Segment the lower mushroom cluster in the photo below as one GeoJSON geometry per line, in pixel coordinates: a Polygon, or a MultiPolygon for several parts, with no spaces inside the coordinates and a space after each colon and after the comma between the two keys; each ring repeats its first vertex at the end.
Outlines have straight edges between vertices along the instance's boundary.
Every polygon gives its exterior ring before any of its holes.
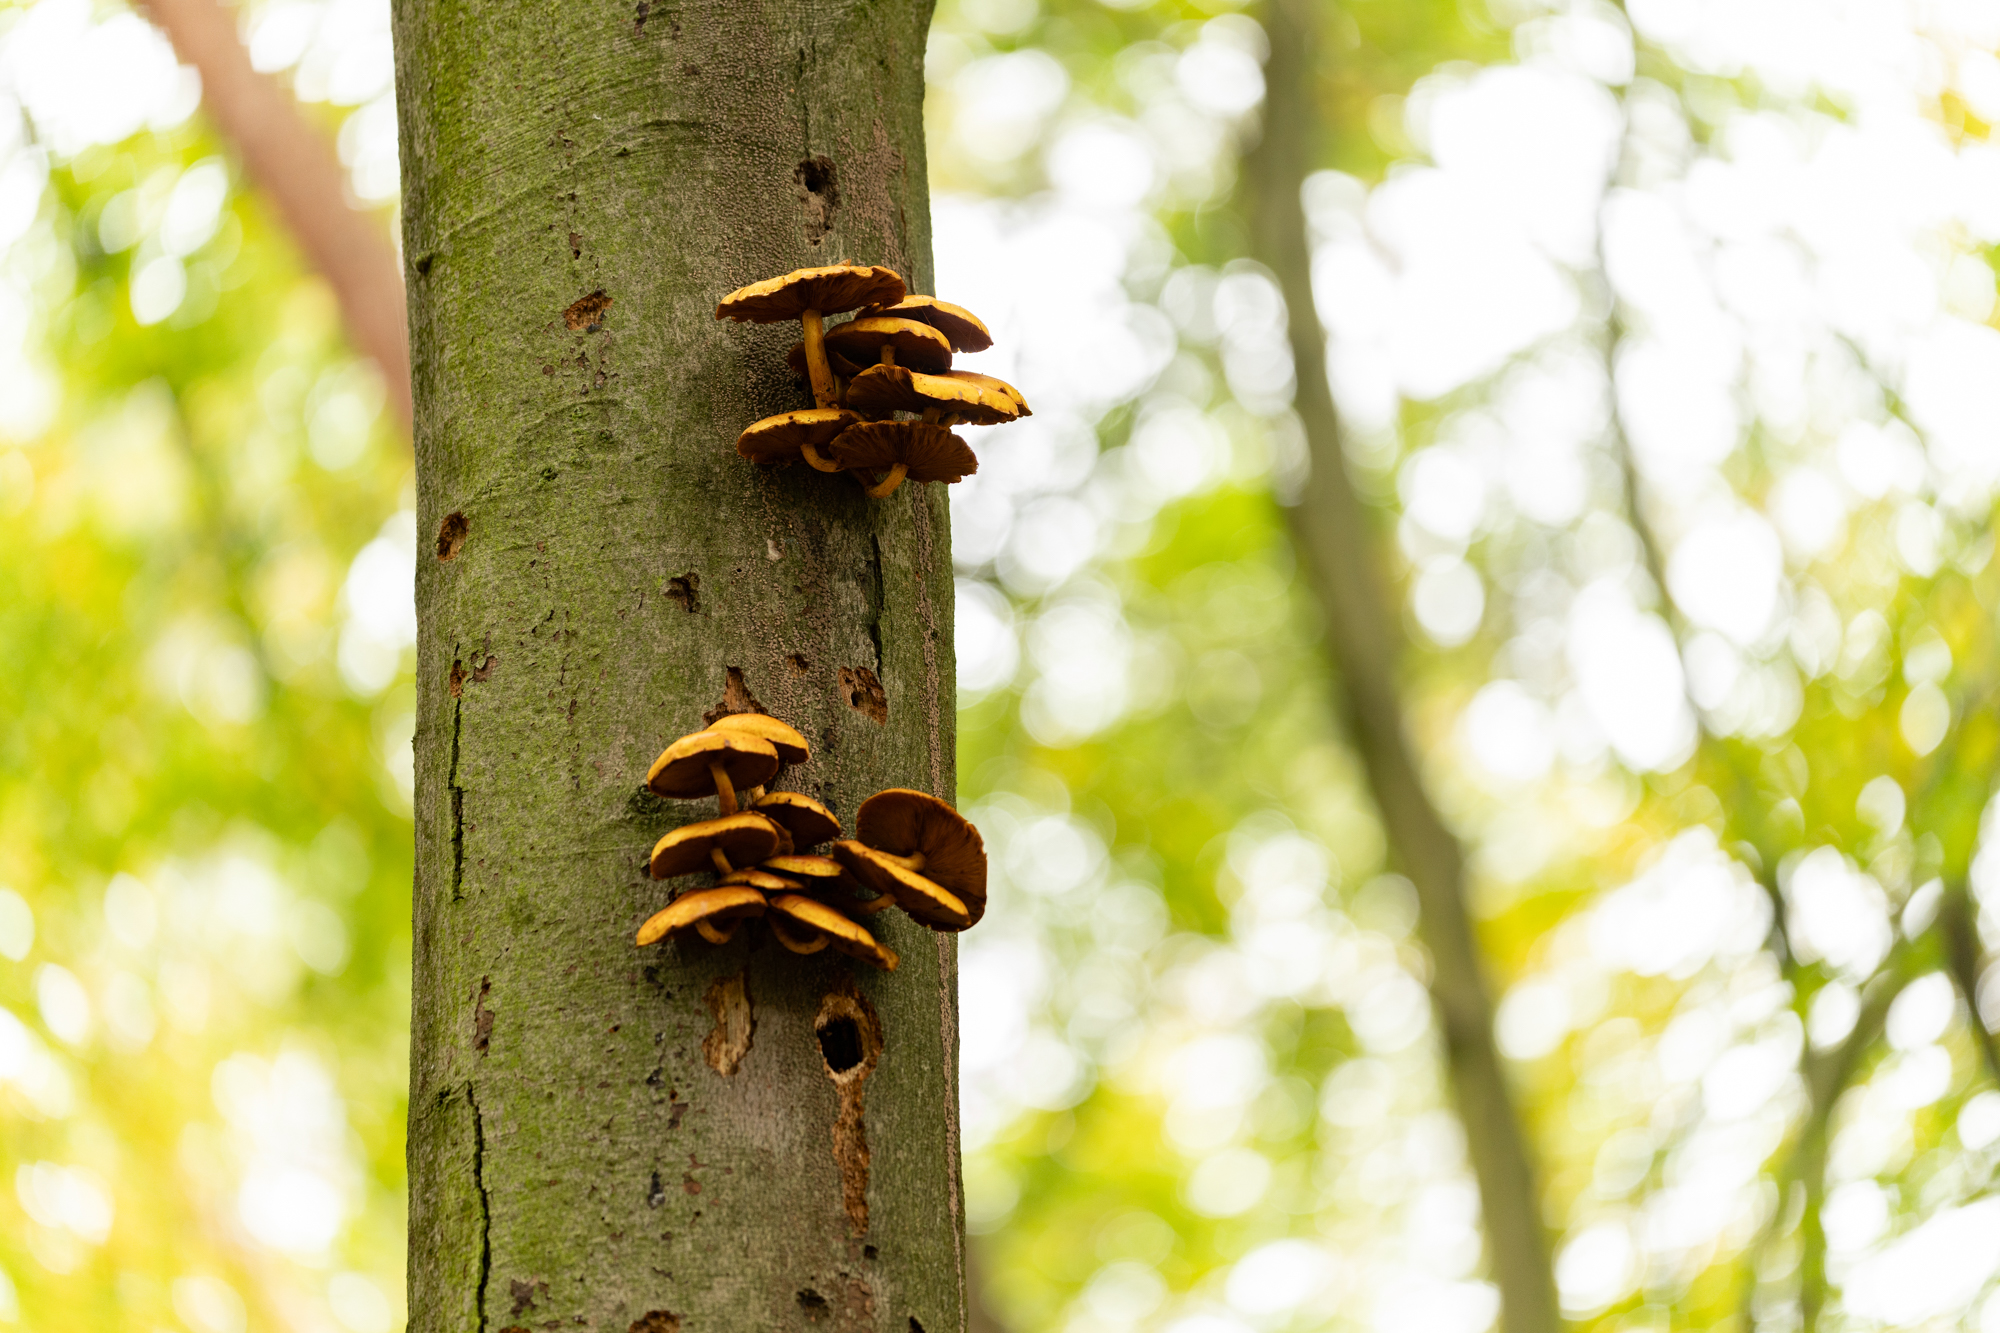
{"type": "Polygon", "coordinates": [[[946,803],[921,792],[896,787],[877,793],[859,807],[854,839],[842,839],[840,821],[825,805],[804,793],[765,789],[785,767],[810,758],[806,739],[788,725],[763,713],[731,714],[670,744],[648,772],[648,787],[661,796],[688,799],[716,796],[720,814],[665,834],[653,849],[649,871],[654,879],[672,879],[713,869],[717,883],[685,891],[639,928],[639,946],[691,932],[714,944],[728,943],[743,920],[762,918],[779,945],[794,953],[813,954],[829,947],[890,971],[899,960],[860,920],[894,905],[933,930],[962,931],[981,919],[986,901],[986,860],[979,832],[946,803]],[[829,842],[830,856],[808,850],[829,842]]]}

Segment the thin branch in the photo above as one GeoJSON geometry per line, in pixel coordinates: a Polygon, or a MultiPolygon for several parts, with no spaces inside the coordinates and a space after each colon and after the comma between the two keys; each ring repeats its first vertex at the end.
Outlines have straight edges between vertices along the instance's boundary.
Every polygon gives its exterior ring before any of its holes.
{"type": "Polygon", "coordinates": [[[1431,991],[1443,1033],[1446,1060],[1479,1189],[1492,1276],[1500,1292],[1504,1333],[1552,1333],[1561,1325],[1542,1214],[1538,1176],[1493,1032],[1493,1005],[1468,907],[1464,852],[1425,790],[1405,725],[1396,672],[1405,644],[1369,535],[1367,515],[1346,468],[1341,429],[1326,373],[1326,346],[1312,294],[1310,246],[1300,192],[1312,162],[1311,136],[1320,116],[1313,93],[1318,15],[1315,0],[1268,0],[1263,14],[1270,43],[1262,140],[1244,162],[1255,254],[1275,275],[1290,313],[1289,336],[1297,375],[1297,406],[1312,462],[1302,501],[1287,514],[1324,615],[1329,653],[1338,671],[1337,704],[1372,787],[1393,859],[1417,889],[1422,937],[1435,965],[1431,991]]]}
{"type": "Polygon", "coordinates": [[[353,208],[348,202],[342,168],[325,135],[305,120],[293,96],[275,81],[255,71],[237,34],[235,11],[212,0],[140,0],[147,14],[167,35],[180,59],[200,72],[204,103],[225,137],[235,146],[248,175],[274,203],[304,252],[333,289],[355,347],[378,363],[390,401],[407,436],[412,417],[403,286],[395,254],[377,219],[353,208]]]}

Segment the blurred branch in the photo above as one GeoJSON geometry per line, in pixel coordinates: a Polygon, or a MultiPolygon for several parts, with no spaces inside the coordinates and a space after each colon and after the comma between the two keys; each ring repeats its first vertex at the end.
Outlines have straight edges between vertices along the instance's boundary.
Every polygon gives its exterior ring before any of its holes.
{"type": "Polygon", "coordinates": [[[1404,636],[1370,542],[1370,525],[1348,472],[1339,421],[1326,372],[1326,346],[1312,291],[1310,242],[1300,193],[1312,162],[1312,136],[1319,119],[1315,96],[1318,0],[1267,0],[1263,13],[1270,44],[1262,139],[1244,161],[1255,256],[1274,273],[1290,313],[1289,335],[1297,376],[1296,404],[1312,460],[1304,497],[1287,515],[1324,614],[1329,652],[1337,669],[1339,709],[1371,784],[1393,859],[1417,889],[1422,937],[1434,963],[1432,994],[1442,1028],[1446,1060],[1479,1189],[1492,1276],[1501,1293],[1504,1333],[1552,1333],[1560,1324],[1537,1174],[1493,1033],[1493,1005],[1469,911],[1464,852],[1424,789],[1404,720],[1397,678],[1404,636]]]}
{"type": "Polygon", "coordinates": [[[1983,966],[1982,950],[1976,923],[1976,910],[1967,884],[1961,881],[1950,881],[1944,884],[1936,922],[1948,971],[1968,1006],[1968,1024],[1991,1077],[2000,1084],[2000,1048],[1980,1012],[1978,989],[1983,966]]]}
{"type": "Polygon", "coordinates": [[[1780,1233],[1785,1212],[1785,1196],[1793,1185],[1802,1187],[1805,1197],[1801,1215],[1800,1298],[1802,1331],[1813,1329],[1824,1306],[1827,1287],[1825,1263],[1826,1241],[1819,1217],[1824,1198],[1832,1112],[1859,1069],[1863,1056],[1881,1035],[1890,1006],[1911,978],[1910,943],[1900,942],[1866,988],[1854,1026],[1837,1047],[1816,1055],[1808,1042],[1801,1057],[1801,1072],[1807,1095],[1807,1109],[1786,1160],[1777,1173],[1778,1202],[1772,1216],[1744,1254],[1739,1329],[1755,1327],[1752,1312],[1761,1257],[1780,1233]]]}
{"type": "Polygon", "coordinates": [[[377,363],[406,438],[412,419],[403,287],[396,255],[378,220],[349,206],[341,164],[324,134],[306,120],[293,96],[274,80],[254,70],[237,32],[235,10],[214,0],[140,0],[147,15],[166,33],[178,57],[200,72],[204,104],[225,137],[235,146],[248,177],[272,200],[307,257],[333,288],[354,346],[377,363]]]}

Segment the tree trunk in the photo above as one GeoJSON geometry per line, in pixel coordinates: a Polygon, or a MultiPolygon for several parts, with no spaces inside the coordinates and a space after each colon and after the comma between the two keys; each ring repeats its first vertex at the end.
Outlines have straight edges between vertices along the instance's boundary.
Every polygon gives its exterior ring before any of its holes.
{"type": "Polygon", "coordinates": [[[605,1333],[812,1328],[944,1333],[962,1328],[954,942],[894,913],[875,918],[902,966],[881,975],[829,951],[802,959],[747,928],[723,948],[693,940],[636,949],[633,931],[670,896],[645,868],[655,839],[715,807],[656,800],[642,783],[664,744],[721,712],[763,707],[811,738],[813,759],[785,776],[850,819],[861,799],[887,785],[954,794],[952,590],[943,488],[912,484],[874,503],[847,477],[753,466],[733,452],[736,433],[760,416],[809,405],[783,364],[797,327],[718,324],[712,309],[726,290],[797,267],[841,260],[886,263],[929,292],[931,245],[921,117],[927,0],[640,1],[585,10],[493,0],[395,0],[420,534],[415,926],[409,1143],[411,1333],[575,1328],[605,1333]]]}
{"type": "Polygon", "coordinates": [[[1326,346],[1313,297],[1310,248],[1300,191],[1312,163],[1312,133],[1319,120],[1315,96],[1317,0],[1269,0],[1263,11],[1270,47],[1262,140],[1244,163],[1255,256],[1274,272],[1289,311],[1289,333],[1297,377],[1296,407],[1307,436],[1311,467],[1305,493],[1288,516],[1324,615],[1328,647],[1338,674],[1338,707],[1368,776],[1394,863],[1416,886],[1422,938],[1434,965],[1433,993],[1448,1069],[1480,1193],[1490,1273],[1501,1294],[1504,1333],[1552,1333],[1560,1324],[1534,1164],[1493,1035],[1493,1008],[1468,907],[1463,851],[1425,791],[1404,723],[1396,676],[1404,639],[1372,547],[1365,510],[1349,478],[1325,363],[1326,346]]]}

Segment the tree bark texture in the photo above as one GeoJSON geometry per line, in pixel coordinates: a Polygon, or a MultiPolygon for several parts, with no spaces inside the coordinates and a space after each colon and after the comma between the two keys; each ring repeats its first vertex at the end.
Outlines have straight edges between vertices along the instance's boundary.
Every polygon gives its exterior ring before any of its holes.
{"type": "Polygon", "coordinates": [[[1329,653],[1339,676],[1337,706],[1369,779],[1392,857],[1417,890],[1422,938],[1433,962],[1432,996],[1443,1037],[1444,1054],[1479,1189],[1491,1275],[1501,1294],[1504,1333],[1552,1333],[1561,1323],[1542,1218],[1537,1172],[1493,1033],[1493,1004],[1468,906],[1464,853],[1426,792],[1405,725],[1396,675],[1405,640],[1370,540],[1366,513],[1348,472],[1326,366],[1326,347],[1312,288],[1310,242],[1300,193],[1312,163],[1319,0],[1268,0],[1263,12],[1270,46],[1262,138],[1245,163],[1255,256],[1273,272],[1290,313],[1289,337],[1296,368],[1296,408],[1308,439],[1310,473],[1301,499],[1288,518],[1324,615],[1329,653]]]}
{"type": "Polygon", "coordinates": [[[848,259],[894,266],[916,291],[930,291],[930,235],[921,111],[928,0],[624,0],[579,8],[495,0],[395,0],[420,534],[414,995],[409,1145],[411,1331],[586,1329],[601,1333],[800,1329],[955,1332],[963,1326],[963,1235],[958,1194],[955,941],[891,912],[874,919],[902,966],[882,975],[829,951],[798,958],[747,928],[730,944],[633,945],[635,928],[670,897],[646,872],[649,848],[669,828],[714,814],[713,803],[661,802],[643,790],[648,764],[666,743],[721,712],[762,707],[808,735],[815,754],[778,784],[815,793],[848,821],[867,794],[894,784],[954,795],[952,583],[943,488],[912,484],[875,503],[848,477],[753,466],[733,452],[735,435],[757,417],[811,405],[783,364],[798,327],[718,324],[713,306],[728,289],[794,268],[848,259]]]}

